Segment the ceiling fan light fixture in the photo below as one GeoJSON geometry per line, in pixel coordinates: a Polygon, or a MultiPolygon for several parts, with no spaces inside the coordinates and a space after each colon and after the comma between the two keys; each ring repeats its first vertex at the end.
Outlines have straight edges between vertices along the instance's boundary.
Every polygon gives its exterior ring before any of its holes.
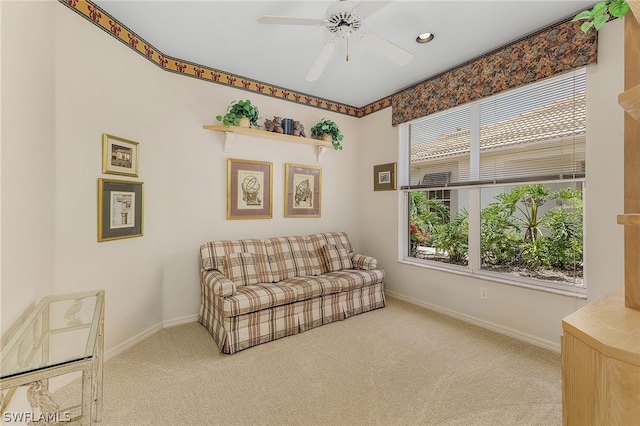
{"type": "Polygon", "coordinates": [[[345,61],[349,61],[349,37],[358,31],[357,39],[367,48],[401,66],[408,64],[412,58],[412,53],[374,33],[369,32],[363,33],[359,32],[363,19],[375,13],[394,1],[392,0],[337,0],[326,10],[325,19],[318,20],[314,19],[266,15],[258,19],[258,23],[266,24],[314,26],[323,26],[335,36],[327,41],[313,64],[306,78],[307,81],[314,81],[318,79],[329,60],[338,43],[345,39],[347,46],[345,61]]]}
{"type": "Polygon", "coordinates": [[[434,38],[434,34],[432,33],[426,32],[417,36],[416,41],[417,43],[421,43],[422,44],[430,42],[434,38]]]}

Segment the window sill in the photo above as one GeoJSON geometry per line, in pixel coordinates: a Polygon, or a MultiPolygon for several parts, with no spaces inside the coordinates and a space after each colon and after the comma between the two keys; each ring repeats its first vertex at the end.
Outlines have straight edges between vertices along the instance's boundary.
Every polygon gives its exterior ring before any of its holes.
{"type": "Polygon", "coordinates": [[[576,288],[560,288],[527,282],[514,279],[510,279],[506,277],[500,277],[488,272],[472,272],[463,267],[453,265],[444,267],[428,261],[422,261],[418,259],[405,258],[398,260],[399,263],[453,274],[460,275],[480,280],[495,282],[508,285],[560,295],[568,297],[572,297],[580,299],[587,299],[586,289],[576,288]]]}

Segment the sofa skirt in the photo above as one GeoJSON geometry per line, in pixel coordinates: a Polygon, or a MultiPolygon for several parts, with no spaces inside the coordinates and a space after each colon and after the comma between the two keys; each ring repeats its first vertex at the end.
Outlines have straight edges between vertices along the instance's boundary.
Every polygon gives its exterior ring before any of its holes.
{"type": "Polygon", "coordinates": [[[209,331],[221,352],[228,354],[232,354],[241,350],[284,337],[300,333],[316,327],[385,306],[384,289],[384,283],[379,283],[343,292],[322,296],[232,317],[221,317],[214,314],[215,307],[203,302],[200,309],[199,322],[209,331]]]}

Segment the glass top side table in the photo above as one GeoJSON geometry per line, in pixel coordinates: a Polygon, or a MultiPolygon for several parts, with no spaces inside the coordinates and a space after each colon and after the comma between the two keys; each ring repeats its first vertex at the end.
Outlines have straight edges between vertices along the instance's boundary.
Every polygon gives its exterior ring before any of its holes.
{"type": "Polygon", "coordinates": [[[104,324],[104,290],[45,297],[36,306],[31,309],[21,324],[17,326],[0,353],[0,412],[4,418],[12,413],[5,413],[10,401],[19,386],[27,386],[27,399],[32,409],[31,415],[33,420],[89,424],[100,420],[102,413],[102,365],[104,346],[103,334],[104,324]],[[82,370],[82,405],[61,409],[48,389],[48,378],[82,370]]]}

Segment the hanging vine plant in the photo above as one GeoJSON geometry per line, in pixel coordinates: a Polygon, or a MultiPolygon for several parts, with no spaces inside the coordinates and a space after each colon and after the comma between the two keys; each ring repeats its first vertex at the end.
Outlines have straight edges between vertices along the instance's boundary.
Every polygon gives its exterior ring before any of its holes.
{"type": "Polygon", "coordinates": [[[594,28],[599,31],[611,17],[620,18],[624,17],[629,10],[630,7],[627,0],[606,0],[595,4],[591,10],[582,11],[573,18],[572,22],[584,20],[581,26],[581,30],[586,33],[589,29],[594,28]]]}

